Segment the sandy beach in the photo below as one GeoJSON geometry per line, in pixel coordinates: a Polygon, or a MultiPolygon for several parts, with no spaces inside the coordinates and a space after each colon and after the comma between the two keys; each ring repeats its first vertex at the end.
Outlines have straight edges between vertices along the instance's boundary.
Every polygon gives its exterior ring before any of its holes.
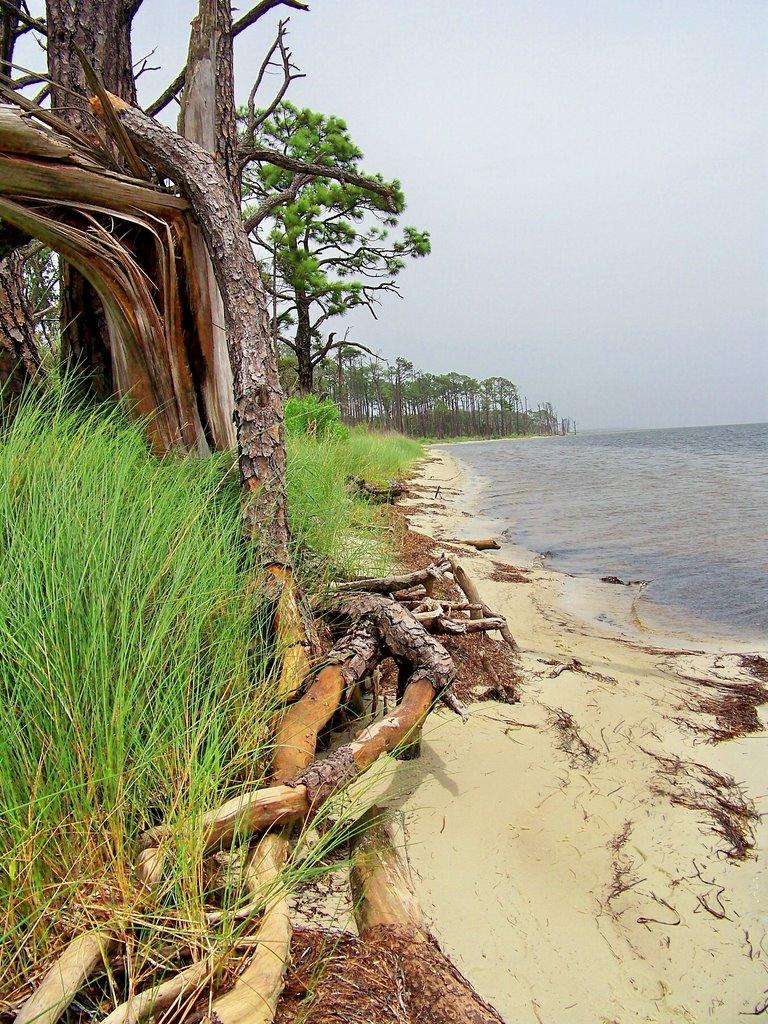
{"type": "MultiPolygon", "coordinates": [[[[479,584],[484,601],[505,615],[521,648],[519,704],[473,703],[467,724],[443,711],[431,716],[420,761],[399,763],[387,786],[389,804],[403,810],[409,858],[421,901],[444,948],[480,991],[514,1024],[669,1022],[734,1022],[762,1010],[768,998],[766,826],[760,816],[768,809],[768,734],[758,728],[765,663],[707,645],[677,650],[655,637],[637,638],[616,628],[603,632],[567,607],[564,576],[529,563],[516,582],[500,579],[499,553],[468,551],[462,560],[479,584]]],[[[413,529],[441,541],[472,534],[472,482],[452,455],[434,448],[415,477],[409,519],[413,529]]]]}

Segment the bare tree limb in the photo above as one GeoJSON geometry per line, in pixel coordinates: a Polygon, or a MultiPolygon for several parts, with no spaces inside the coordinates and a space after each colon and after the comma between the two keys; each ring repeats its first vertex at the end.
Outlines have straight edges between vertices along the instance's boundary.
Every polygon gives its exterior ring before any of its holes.
{"type": "MultiPolygon", "coordinates": [[[[274,8],[282,4],[304,12],[309,10],[308,5],[297,0],[263,0],[234,23],[232,27],[232,34],[233,38],[249,27],[274,8]]],[[[178,96],[184,86],[186,78],[186,65],[168,87],[156,100],[147,107],[145,111],[149,116],[154,117],[164,109],[178,96]]]]}
{"type": "Polygon", "coordinates": [[[262,0],[233,24],[233,36],[236,36],[256,22],[262,17],[278,6],[284,5],[300,11],[309,12],[309,5],[301,0],[262,0]]]}
{"type": "Polygon", "coordinates": [[[357,342],[343,340],[323,347],[322,354],[317,354],[312,357],[313,366],[317,366],[331,351],[347,347],[362,351],[369,355],[376,360],[381,360],[385,361],[383,357],[366,346],[357,342]]]}
{"type": "Polygon", "coordinates": [[[26,26],[30,29],[37,31],[44,35],[47,35],[47,28],[45,22],[41,19],[33,18],[18,7],[9,0],[0,0],[0,8],[15,17],[26,26]]]}
{"type": "Polygon", "coordinates": [[[288,188],[264,200],[258,208],[244,220],[245,231],[249,233],[257,228],[266,217],[270,215],[273,210],[282,205],[295,201],[301,188],[313,180],[313,175],[298,174],[288,188]]]}
{"type": "Polygon", "coordinates": [[[275,111],[293,81],[307,76],[299,72],[292,60],[292,55],[285,42],[286,30],[288,21],[280,21],[276,38],[265,57],[249,94],[247,103],[246,136],[252,146],[255,141],[256,131],[275,111]],[[273,66],[273,56],[277,50],[280,54],[280,64],[283,76],[281,84],[271,102],[257,114],[255,103],[256,96],[269,67],[273,66]]]}

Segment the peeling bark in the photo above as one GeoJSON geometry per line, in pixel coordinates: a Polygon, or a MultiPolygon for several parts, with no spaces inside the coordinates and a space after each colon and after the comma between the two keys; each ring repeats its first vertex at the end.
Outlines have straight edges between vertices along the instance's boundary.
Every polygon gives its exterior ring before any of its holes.
{"type": "Polygon", "coordinates": [[[234,100],[232,17],[230,0],[200,0],[198,14],[192,21],[185,82],[178,124],[179,135],[197,143],[215,156],[224,176],[229,182],[239,202],[239,173],[238,144],[234,100]]]}
{"type": "Polygon", "coordinates": [[[285,497],[285,461],[282,398],[263,282],[241,219],[239,205],[215,160],[207,152],[115,98],[113,102],[120,120],[138,149],[158,168],[175,180],[191,204],[208,249],[224,304],[228,347],[234,382],[235,410],[241,481],[247,496],[243,517],[245,536],[255,540],[261,537],[268,558],[278,564],[287,562],[288,530],[285,497]]]}
{"type": "MultiPolygon", "coordinates": [[[[88,134],[93,132],[94,120],[87,101],[89,90],[83,67],[73,47],[80,47],[108,90],[131,104],[137,102],[132,64],[131,33],[132,9],[124,0],[99,0],[98,4],[81,0],[46,0],[48,72],[52,81],[51,94],[52,109],[69,124],[88,134]]],[[[74,372],[92,394],[99,398],[110,397],[115,391],[111,350],[107,317],[96,290],[74,267],[63,261],[61,271],[62,363],[69,372],[74,372]]]]}
{"type": "MultiPolygon", "coordinates": [[[[198,14],[192,22],[184,88],[178,124],[179,134],[196,143],[215,156],[234,193],[239,196],[240,181],[237,152],[237,135],[234,102],[233,52],[231,30],[231,5],[225,0],[201,0],[198,14]]],[[[208,417],[216,426],[217,433],[227,442],[219,447],[235,447],[232,369],[228,357],[223,302],[211,261],[198,227],[194,225],[191,229],[193,256],[188,265],[195,290],[207,298],[206,307],[210,314],[199,335],[201,353],[206,371],[201,382],[208,417]]]]}

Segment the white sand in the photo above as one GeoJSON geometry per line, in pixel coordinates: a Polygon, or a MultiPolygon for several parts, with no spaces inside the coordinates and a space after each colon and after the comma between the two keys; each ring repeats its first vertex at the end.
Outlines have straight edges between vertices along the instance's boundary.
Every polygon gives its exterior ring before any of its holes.
{"type": "MultiPolygon", "coordinates": [[[[768,736],[765,732],[713,745],[695,728],[714,721],[696,706],[706,687],[681,677],[685,674],[713,680],[748,680],[736,657],[716,653],[649,651],[618,635],[602,636],[563,611],[563,576],[533,568],[530,583],[497,583],[488,579],[499,553],[490,552],[463,558],[489,605],[505,614],[521,647],[522,700],[518,705],[476,704],[466,725],[443,711],[432,717],[421,761],[400,763],[389,785],[390,802],[405,809],[410,860],[422,903],[446,952],[511,1023],[737,1022],[763,1004],[768,987],[766,825],[754,822],[755,850],[742,862],[724,856],[729,843],[714,833],[718,797],[768,810],[768,736]],[[740,787],[709,789],[705,768],[736,778],[740,787]],[[589,674],[556,669],[575,656],[589,674]]],[[[445,509],[412,514],[413,528],[440,539],[467,535],[467,502],[460,465],[446,453],[434,452],[418,479],[443,491],[445,509]]]]}

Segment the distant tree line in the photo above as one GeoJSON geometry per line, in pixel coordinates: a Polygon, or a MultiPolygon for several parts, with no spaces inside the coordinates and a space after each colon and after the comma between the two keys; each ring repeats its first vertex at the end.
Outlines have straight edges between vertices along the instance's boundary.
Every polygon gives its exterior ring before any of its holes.
{"type": "MultiPolygon", "coordinates": [[[[367,356],[358,348],[336,348],[336,358],[322,360],[316,368],[315,383],[318,396],[332,399],[339,407],[343,421],[349,425],[364,424],[375,429],[392,429],[411,436],[446,437],[474,436],[491,438],[514,435],[570,433],[576,427],[568,417],[560,418],[550,402],[531,407],[513,382],[501,376],[479,379],[455,372],[437,374],[421,372],[406,358],[397,358],[393,363],[367,356]]],[[[287,354],[281,361],[283,383],[288,392],[301,393],[294,358],[287,354]]]]}

